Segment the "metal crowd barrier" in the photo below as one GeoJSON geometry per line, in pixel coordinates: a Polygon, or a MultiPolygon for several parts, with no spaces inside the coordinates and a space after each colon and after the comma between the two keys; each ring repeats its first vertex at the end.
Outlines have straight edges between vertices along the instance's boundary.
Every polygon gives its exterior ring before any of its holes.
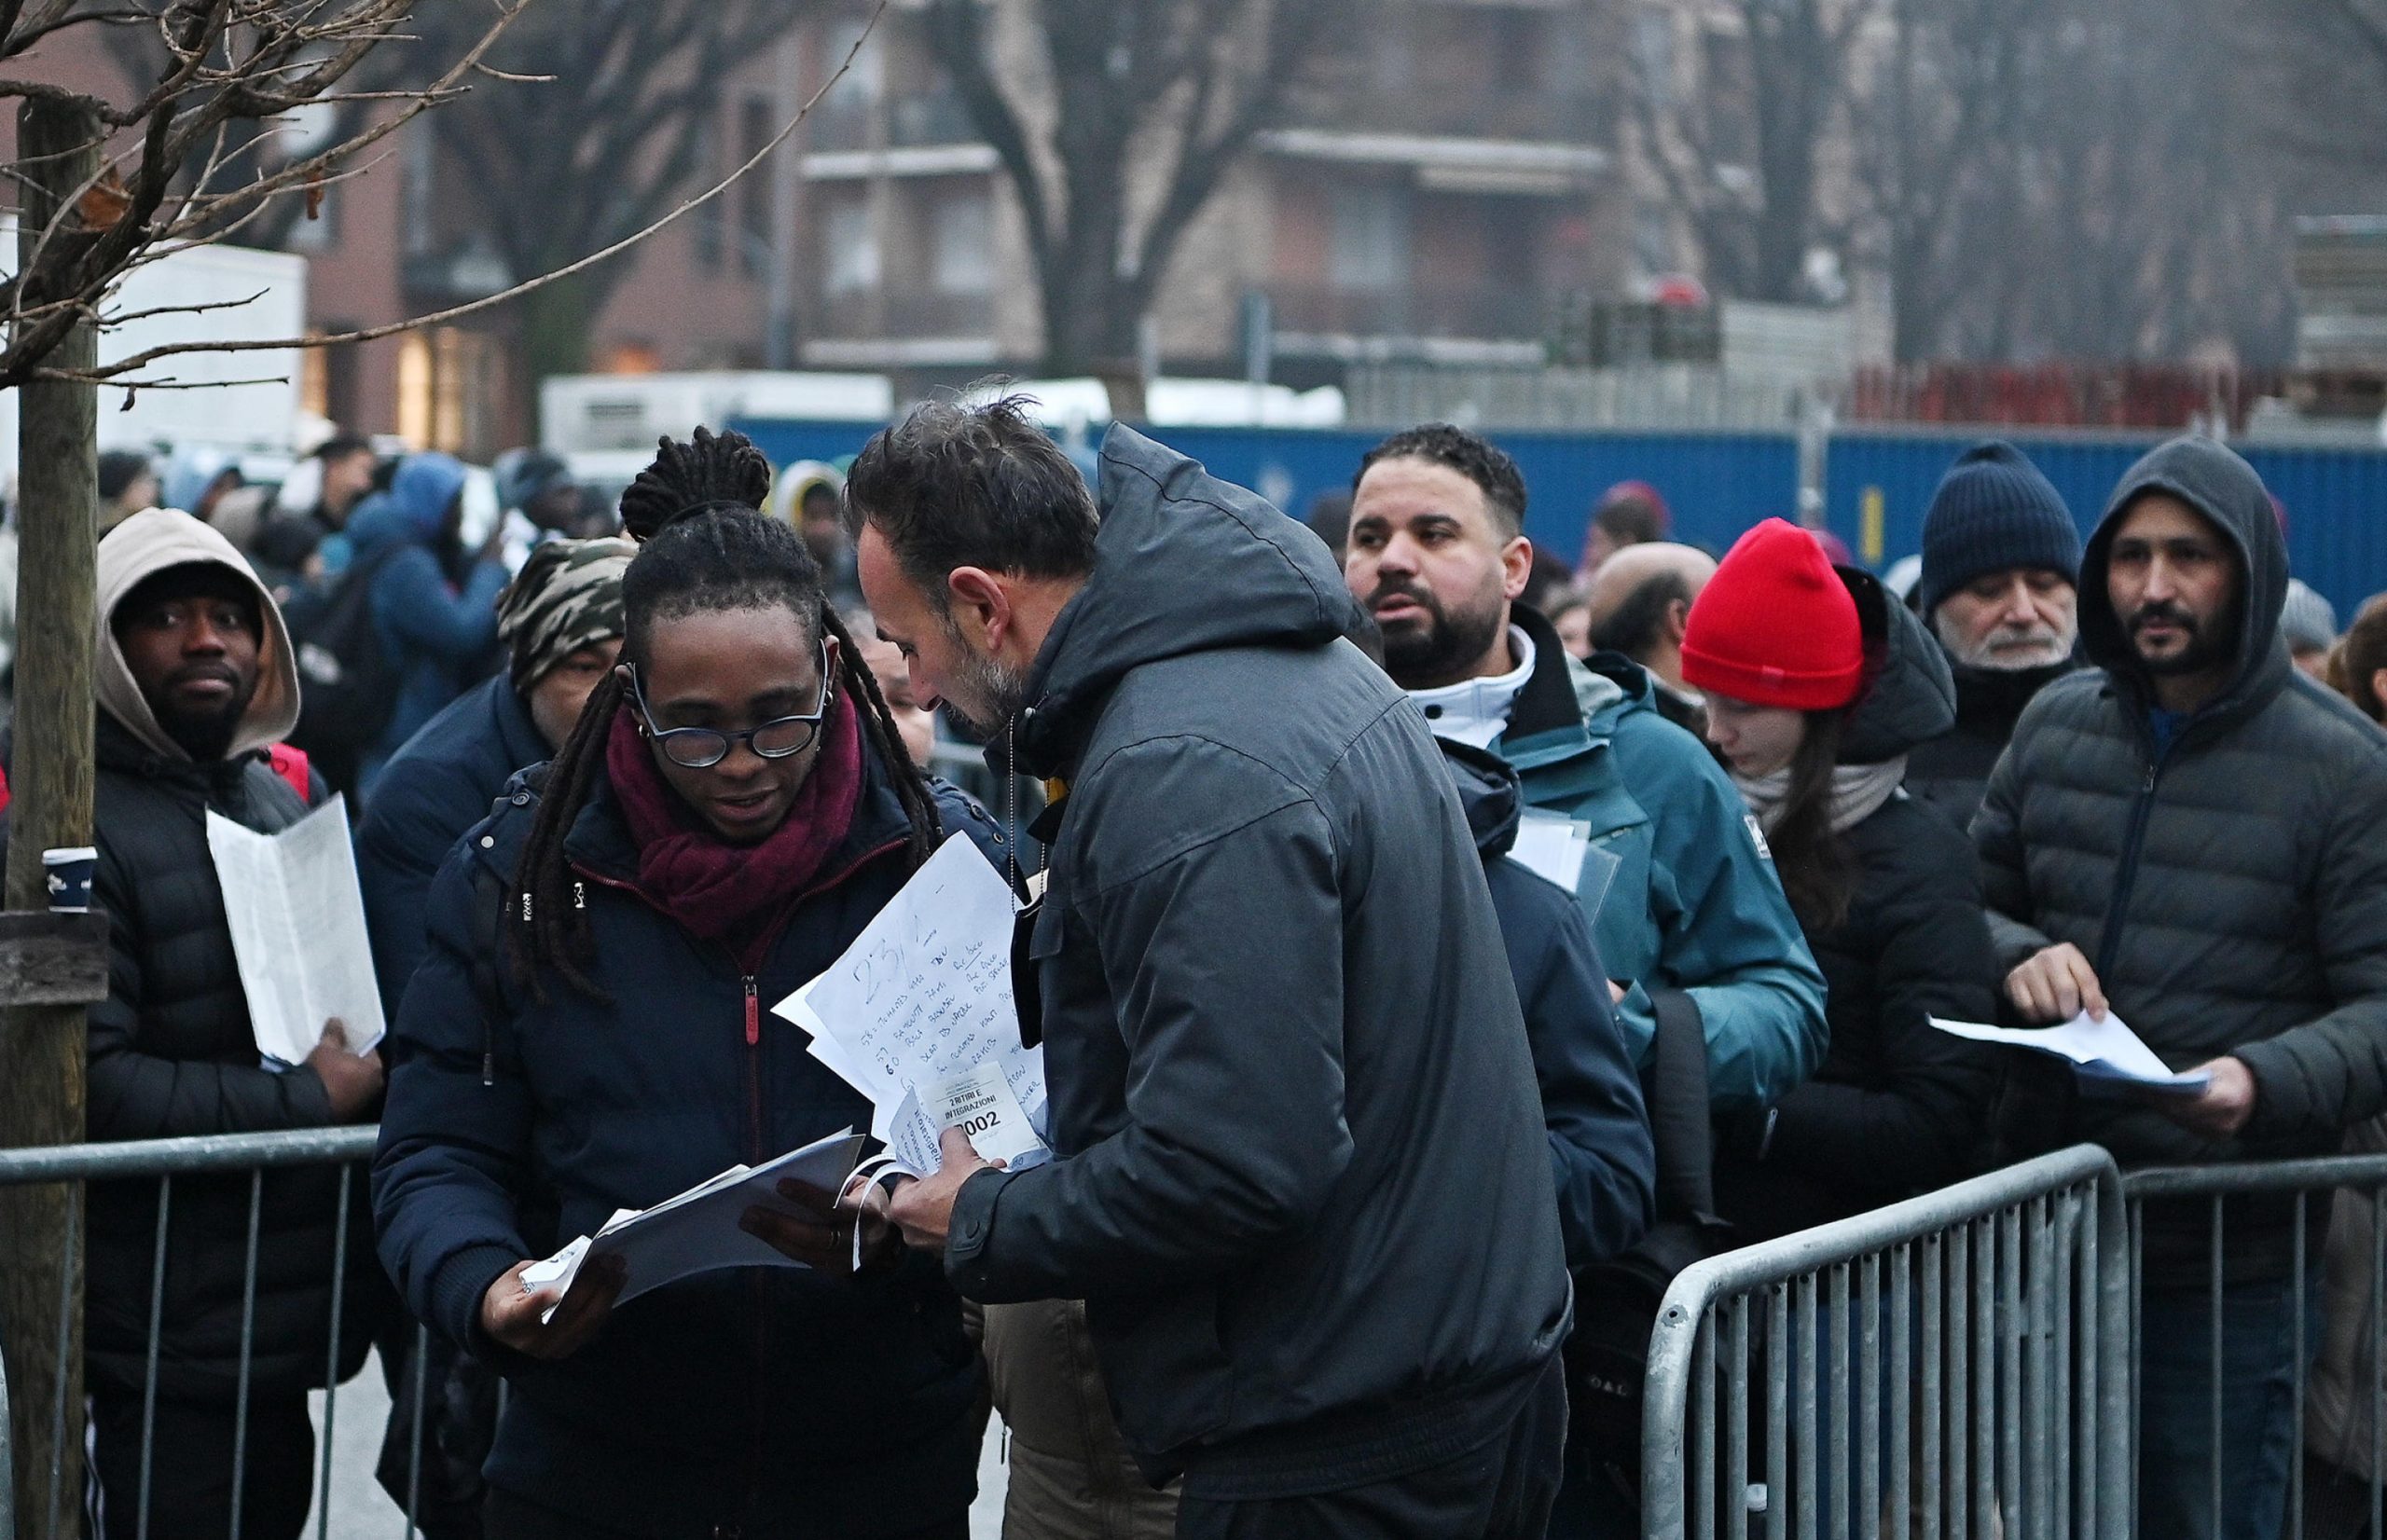
{"type": "MultiPolygon", "coordinates": [[[[2312,1267],[2332,1203],[2360,1201],[2373,1223],[2356,1269],[2367,1301],[2352,1383],[2370,1414],[2331,1456],[2366,1498],[2367,1535],[2386,1540],[2380,1477],[2387,1462],[2387,1152],[2282,1162],[2141,1171],[2123,1178],[2104,1148],[2082,1145],[1846,1220],[1704,1259],[1675,1279],[1652,1335],[1644,1403],[1643,1533],[1652,1540],[1864,1536],[1866,1540],[2124,1540],[2136,1526],[2136,1464],[2147,1203],[2205,1204],[2204,1279],[2214,1363],[2220,1365],[2231,1203],[2266,1196],[2288,1200],[2294,1341],[2311,1342],[2312,1267]]],[[[378,1131],[352,1128],[0,1150],[0,1186],[155,1179],[159,1208],[150,1279],[139,1527],[145,1534],[174,1182],[207,1174],[249,1176],[232,1502],[239,1514],[266,1171],[331,1165],[342,1172],[315,1490],[317,1540],[330,1536],[336,1416],[349,1212],[378,1131]]],[[[0,1540],[12,1540],[26,1504],[44,1503],[51,1534],[83,1494],[64,1490],[64,1462],[52,1462],[45,1490],[11,1491],[7,1377],[0,1365],[0,1540]]],[[[2284,1537],[2304,1540],[2310,1492],[2302,1457],[2311,1354],[2291,1354],[2296,1423],[2284,1537]]],[[[422,1478],[427,1330],[414,1327],[406,1534],[414,1534],[422,1478]]],[[[2208,1407],[2216,1451],[2226,1409],[2223,1375],[2215,1370],[2208,1407]]],[[[70,1252],[85,1221],[80,1187],[69,1207],[70,1252]]],[[[2217,1506],[2233,1473],[2215,1458],[2212,1493],[2217,1506]]]]}
{"type": "Polygon", "coordinates": [[[2083,1145],[1852,1218],[1699,1261],[1674,1280],[1653,1332],[1644,1399],[1642,1533],[1652,1540],[1745,1534],[1986,1540],[2106,1540],[2130,1533],[2130,1359],[2123,1184],[2110,1154],[2083,1145]]]}
{"type": "MultiPolygon", "coordinates": [[[[2147,1204],[2171,1203],[2174,1218],[2202,1207],[2200,1285],[2183,1292],[2204,1300],[2209,1373],[2206,1399],[2211,1504],[2221,1511],[2231,1481],[2246,1478],[2223,1456],[2226,1403],[2225,1307],[2234,1296],[2276,1279],[2232,1280],[2226,1266],[2232,1224],[2267,1223],[2276,1231],[2282,1216],[2249,1213],[2247,1201],[2272,1198],[2292,1206],[2285,1222],[2291,1350],[2283,1354],[2293,1403],[2283,1540],[2305,1540],[2315,1475],[2326,1480],[2319,1534],[2383,1537],[2381,1474],[2387,1472],[2387,1452],[2381,1446],[2387,1413],[2387,1153],[2357,1153],[2295,1161],[2135,1171],[2123,1180],[2130,1222],[2133,1381],[2144,1388],[2146,1263],[2147,1204]],[[2308,1449],[2307,1419],[2316,1352],[2331,1315],[2311,1268],[2325,1238],[2333,1247],[2354,1243],[2327,1260],[2343,1281],[2359,1280],[2360,1317],[2341,1323],[2340,1346],[2351,1346],[2339,1437],[2325,1449],[2308,1449]],[[2331,1235],[2332,1209],[2339,1222],[2370,1220],[2367,1244],[2351,1234],[2331,1235]]],[[[2387,1137],[2377,1125],[2365,1125],[2351,1142],[2377,1144],[2387,1137]]]]}
{"type": "MultiPolygon", "coordinates": [[[[148,1325],[137,1529],[147,1534],[161,1333],[175,1180],[203,1175],[249,1176],[239,1373],[235,1398],[230,1540],[239,1540],[247,1447],[260,1228],[266,1171],[336,1164],[340,1180],[333,1253],[323,1426],[319,1429],[315,1497],[317,1540],[329,1540],[333,1475],[333,1437],[342,1340],[341,1308],[351,1258],[347,1243],[352,1204],[364,1203],[357,1169],[374,1153],[377,1128],[352,1127],[0,1149],[0,1187],[156,1179],[158,1206],[147,1310],[148,1325]]],[[[15,1493],[21,1504],[45,1503],[46,1534],[60,1534],[85,1495],[65,1490],[66,1462],[55,1457],[69,1420],[63,1401],[53,1408],[47,1490],[15,1493]]],[[[427,1331],[414,1329],[416,1386],[407,1535],[414,1534],[415,1492],[420,1490],[424,1396],[421,1378],[427,1331]]],[[[0,1375],[0,1540],[13,1540],[20,1504],[11,1502],[7,1385],[0,1375]]],[[[71,1256],[81,1244],[88,1196],[79,1185],[72,1188],[65,1248],[71,1256]]],[[[66,1385],[67,1320],[76,1299],[71,1291],[61,1291],[57,1383],[66,1385]]],[[[369,1254],[352,1265],[379,1266],[369,1254]]]]}

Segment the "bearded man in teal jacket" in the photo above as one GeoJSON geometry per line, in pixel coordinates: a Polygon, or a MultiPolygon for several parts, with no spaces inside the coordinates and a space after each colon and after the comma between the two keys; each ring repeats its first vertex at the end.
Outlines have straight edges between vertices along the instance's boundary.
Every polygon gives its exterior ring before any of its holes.
{"type": "Polygon", "coordinates": [[[1586,665],[1568,657],[1547,620],[1517,600],[1531,569],[1532,547],[1522,532],[1526,489],[1512,460],[1494,445],[1453,426],[1433,424],[1395,434],[1368,453],[1357,476],[1345,578],[1383,632],[1387,666],[1442,736],[1492,749],[1519,772],[1528,806],[1571,822],[1593,853],[1579,882],[1629,1043],[1646,1060],[1661,1005],[1695,1009],[1708,1053],[1711,1098],[1718,1112],[1760,1113],[1812,1073],[1827,1046],[1823,981],[1788,906],[1757,826],[1721,769],[1699,742],[1658,713],[1650,677],[1627,658],[1602,653],[1586,665]]]}

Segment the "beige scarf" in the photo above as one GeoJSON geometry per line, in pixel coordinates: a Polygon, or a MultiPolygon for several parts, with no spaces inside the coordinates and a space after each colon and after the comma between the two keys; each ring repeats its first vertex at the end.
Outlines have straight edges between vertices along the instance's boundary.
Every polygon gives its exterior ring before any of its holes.
{"type": "MultiPolygon", "coordinates": [[[[1883,807],[1898,790],[1908,765],[1905,755],[1876,763],[1838,765],[1833,772],[1829,803],[1829,827],[1834,833],[1845,832],[1883,807]]],[[[1749,777],[1734,773],[1732,777],[1762,830],[1771,834],[1779,818],[1789,790],[1790,775],[1787,766],[1761,777],[1749,777]]]]}

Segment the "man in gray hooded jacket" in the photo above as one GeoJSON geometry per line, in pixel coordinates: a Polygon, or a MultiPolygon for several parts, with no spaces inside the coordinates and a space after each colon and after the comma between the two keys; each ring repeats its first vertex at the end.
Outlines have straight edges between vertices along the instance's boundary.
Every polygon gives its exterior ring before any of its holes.
{"type": "Polygon", "coordinates": [[[914,1245],[944,1248],[948,1276],[984,1303],[1082,1297],[1125,1442],[1148,1478],[1183,1473],[1180,1536],[1469,1535],[1538,1540],[1557,1482],[1565,1414],[1556,1353],[1570,1313],[1542,1108],[1510,968],[1474,839],[1424,719],[1345,637],[1355,610],[1322,544],[1259,499],[1125,428],[1104,441],[1097,505],[1061,451],[1012,404],[925,406],[870,443],[849,474],[862,583],[881,633],[904,652],[920,698],[941,697],[1057,790],[1036,832],[1049,845],[1048,885],[1018,949],[1023,1023],[1045,1042],[1056,1162],[1014,1174],[987,1167],[952,1131],[941,1171],[895,1193],[889,1210],[914,1245]]]}
{"type": "MultiPolygon", "coordinates": [[[[2293,669],[2278,624],[2288,578],[2285,548],[2264,486],[2247,462],[2216,442],[2187,437],[2158,447],[2125,474],[2084,555],[2078,592],[2087,669],[2049,684],[2026,708],[1973,827],[2008,1003],[2026,1023],[2057,1024],[2082,1011],[2118,1015],[2174,1069],[2211,1073],[2201,1095],[2083,1100],[2067,1070],[2015,1056],[1998,1121],[2007,1153],[2018,1155],[2080,1138],[2106,1144],[2127,1166],[2334,1153],[2346,1129],[2387,1107],[2387,740],[2351,708],[2293,669]]],[[[2279,1533],[2293,1439],[2295,1328],[2293,1210],[2284,1200],[2239,1200],[2225,1217],[2222,1448],[2214,1449],[2207,1207],[2148,1205],[2141,1337],[2151,1344],[2141,1384],[2140,1529],[2150,1535],[2267,1537],[2279,1533]],[[2221,1512],[2211,1500],[2215,1461],[2227,1474],[2221,1512]]]]}

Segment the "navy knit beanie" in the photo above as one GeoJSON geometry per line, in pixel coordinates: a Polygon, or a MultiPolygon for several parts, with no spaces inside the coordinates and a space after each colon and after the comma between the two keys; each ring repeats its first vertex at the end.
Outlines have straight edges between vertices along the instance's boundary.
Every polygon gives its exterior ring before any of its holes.
{"type": "Polygon", "coordinates": [[[1987,441],[1964,452],[1945,474],[1925,514],[1922,537],[1922,569],[1918,590],[1920,612],[1927,619],[1946,597],[1982,574],[2009,568],[2053,570],[2077,584],[2083,549],[2079,530],[2057,489],[2025,455],[2004,441],[1987,441]]]}

